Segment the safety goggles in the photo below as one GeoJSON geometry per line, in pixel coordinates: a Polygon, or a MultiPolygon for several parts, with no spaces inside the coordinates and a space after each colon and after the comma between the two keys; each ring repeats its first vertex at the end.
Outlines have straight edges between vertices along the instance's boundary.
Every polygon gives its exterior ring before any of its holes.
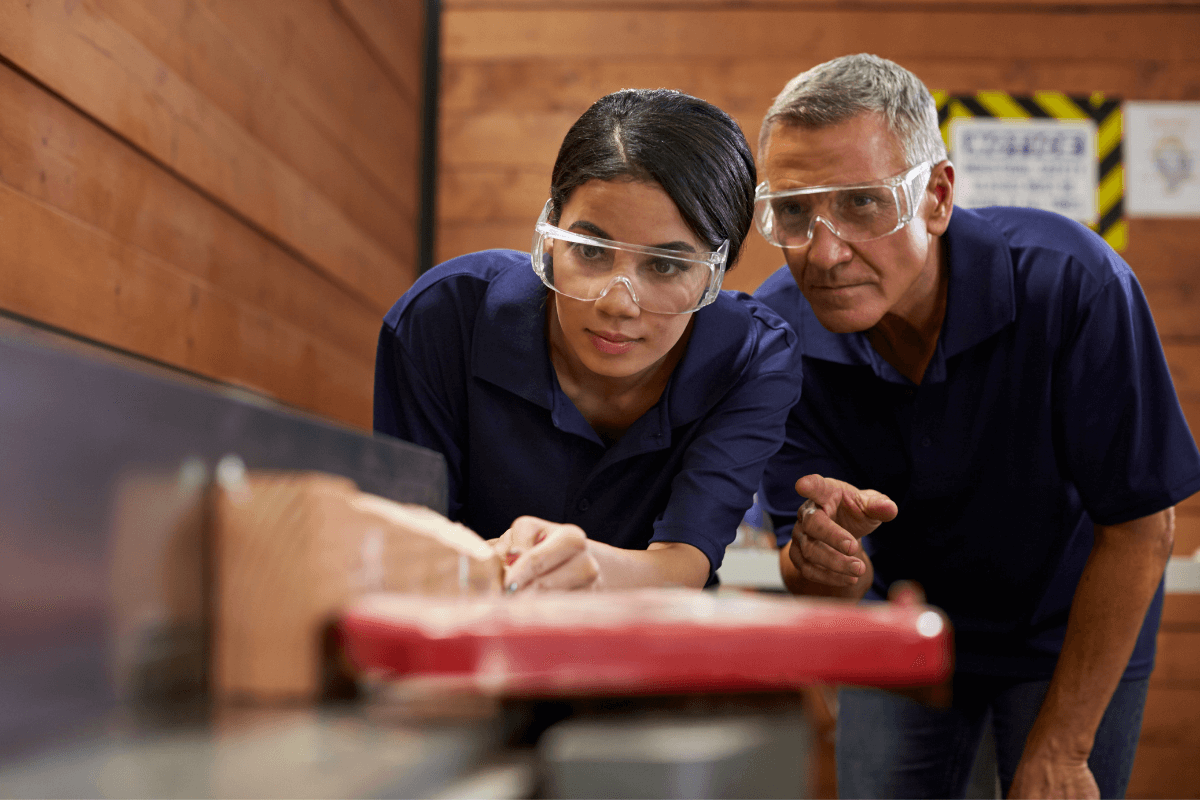
{"type": "Polygon", "coordinates": [[[636,304],[645,311],[666,314],[681,314],[695,311],[714,301],[719,293],[728,257],[728,240],[714,252],[698,252],[658,248],[612,241],[558,228],[548,223],[553,203],[548,200],[535,226],[531,255],[533,269],[547,287],[564,296],[583,301],[597,301],[618,284],[623,284],[636,304]]]}
{"type": "Polygon", "coordinates": [[[848,185],[808,187],[771,192],[766,182],[758,185],[755,196],[755,221],[760,232],[769,243],[785,248],[806,246],[811,240],[818,222],[825,224],[840,239],[847,242],[861,242],[881,238],[897,231],[912,220],[932,170],[932,161],[925,161],[900,174],[880,181],[848,185]]]}

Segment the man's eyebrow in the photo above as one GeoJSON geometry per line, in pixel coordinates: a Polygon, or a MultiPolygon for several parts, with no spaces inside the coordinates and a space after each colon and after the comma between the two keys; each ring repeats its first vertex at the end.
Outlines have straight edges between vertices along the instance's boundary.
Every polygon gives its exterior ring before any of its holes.
{"type": "MultiPolygon", "coordinates": [[[[613,237],[600,227],[586,220],[576,220],[568,229],[575,232],[582,232],[598,238],[614,241],[613,237]]],[[[644,245],[658,249],[695,253],[696,249],[693,245],[687,242],[678,240],[672,242],[650,245],[644,245]]]]}

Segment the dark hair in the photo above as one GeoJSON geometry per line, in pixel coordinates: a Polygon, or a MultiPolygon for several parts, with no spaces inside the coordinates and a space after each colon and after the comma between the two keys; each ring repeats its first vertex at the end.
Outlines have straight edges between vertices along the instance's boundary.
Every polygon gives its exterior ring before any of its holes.
{"type": "Polygon", "coordinates": [[[710,103],[674,90],[625,90],[608,95],[595,102],[571,127],[560,148],[551,179],[552,221],[556,224],[573,191],[589,181],[626,179],[655,182],[664,189],[693,233],[715,249],[725,240],[729,241],[728,266],[735,264],[753,217],[756,171],[753,156],[742,131],[731,117],[710,103]]]}

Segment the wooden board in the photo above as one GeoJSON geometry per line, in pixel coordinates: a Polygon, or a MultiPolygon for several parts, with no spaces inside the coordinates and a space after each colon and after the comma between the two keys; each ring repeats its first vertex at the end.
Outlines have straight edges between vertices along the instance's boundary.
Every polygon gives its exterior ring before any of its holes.
{"type": "MultiPolygon", "coordinates": [[[[257,51],[244,47],[203,5],[177,0],[105,0],[105,11],[175,73],[195,86],[200,93],[333,202],[346,216],[402,260],[410,257],[415,247],[416,168],[417,160],[414,148],[402,163],[384,164],[355,149],[351,133],[314,116],[274,74],[260,64],[257,51]],[[409,224],[397,224],[397,218],[410,220],[409,224]]],[[[409,131],[408,147],[415,148],[414,131],[409,131]]]]}
{"type": "Polygon", "coordinates": [[[0,65],[0,107],[7,109],[0,117],[0,182],[85,224],[164,261],[220,291],[312,333],[363,359],[370,357],[382,310],[349,294],[188,185],[58,99],[26,81],[10,69],[0,65]]]}
{"type": "Polygon", "coordinates": [[[593,8],[553,11],[525,8],[446,10],[443,25],[443,54],[448,61],[521,58],[532,52],[546,59],[652,55],[685,59],[739,57],[746,53],[770,53],[814,63],[848,53],[870,52],[901,62],[935,51],[945,58],[966,61],[980,58],[980,42],[1001,42],[1005,59],[1039,59],[1052,52],[1060,59],[1130,60],[1152,53],[1158,59],[1186,61],[1196,59],[1195,41],[1200,30],[1200,17],[1186,8],[1158,11],[1148,18],[1120,10],[1091,9],[1087,13],[1069,14],[1036,11],[989,14],[987,9],[951,9],[932,13],[926,8],[782,9],[772,6],[757,8],[704,7],[619,13],[593,8]]]}
{"type": "Polygon", "coordinates": [[[1170,626],[1167,630],[1163,630],[1158,634],[1155,666],[1151,679],[1151,685],[1163,688],[1190,689],[1200,693],[1200,628],[1193,630],[1180,630],[1178,626],[1170,626]]]}
{"type": "Polygon", "coordinates": [[[1150,744],[1143,741],[1138,748],[1126,796],[1132,798],[1177,798],[1200,797],[1200,759],[1195,758],[1196,748],[1184,745],[1150,744]]]}
{"type": "Polygon", "coordinates": [[[330,201],[183,78],[168,67],[131,34],[111,20],[93,3],[0,5],[0,53],[158,161],[166,165],[306,259],[310,265],[381,307],[389,303],[412,281],[412,270],[352,223],[330,201]],[[57,46],[38,46],[42,42],[55,42],[57,46]]]}
{"type": "Polygon", "coordinates": [[[423,57],[425,38],[425,4],[403,0],[333,0],[336,8],[351,24],[359,38],[369,43],[371,53],[386,71],[406,102],[414,108],[419,108],[423,105],[424,91],[423,57]]]}
{"type": "Polygon", "coordinates": [[[290,403],[365,427],[370,424],[372,359],[368,357],[353,358],[307,333],[227,296],[156,258],[0,184],[0,217],[5,220],[5,269],[0,270],[0,307],[65,329],[75,331],[122,349],[262,391],[290,403]]]}
{"type": "Polygon", "coordinates": [[[417,596],[473,596],[500,593],[502,566],[499,556],[478,535],[424,507],[404,505],[358,491],[350,479],[319,473],[261,473],[219,482],[210,511],[214,580],[212,662],[213,692],[216,699],[270,703],[317,700],[326,677],[327,635],[340,609],[365,592],[405,592],[417,596]]]}

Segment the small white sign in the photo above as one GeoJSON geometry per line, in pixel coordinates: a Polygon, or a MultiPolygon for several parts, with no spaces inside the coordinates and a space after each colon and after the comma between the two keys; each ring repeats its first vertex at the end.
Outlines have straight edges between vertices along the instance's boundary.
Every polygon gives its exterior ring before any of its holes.
{"type": "Polygon", "coordinates": [[[1126,102],[1124,106],[1124,137],[1126,172],[1126,210],[1130,216],[1200,216],[1200,102],[1126,102]]]}
{"type": "Polygon", "coordinates": [[[950,125],[950,155],[955,167],[955,204],[965,207],[1008,205],[1050,210],[1087,224],[1097,222],[1097,196],[1096,123],[1090,120],[953,118],[950,125]]]}

